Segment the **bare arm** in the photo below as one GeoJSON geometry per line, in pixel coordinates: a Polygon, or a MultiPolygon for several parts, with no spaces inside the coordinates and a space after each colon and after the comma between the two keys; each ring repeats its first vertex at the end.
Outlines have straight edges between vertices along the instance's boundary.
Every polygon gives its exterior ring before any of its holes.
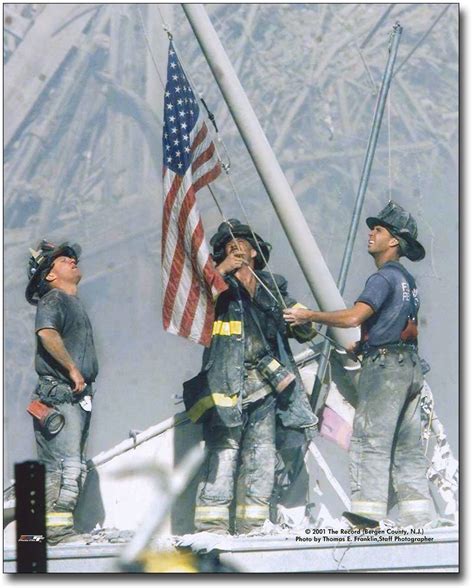
{"type": "Polygon", "coordinates": [[[352,308],[329,312],[316,311],[300,308],[285,309],[283,313],[286,321],[291,325],[300,325],[310,321],[327,325],[331,327],[350,328],[359,326],[375,313],[369,305],[358,301],[352,308]]]}
{"type": "Polygon", "coordinates": [[[86,386],[84,379],[64,345],[64,343],[59,333],[55,329],[45,328],[38,331],[37,333],[44,347],[52,357],[66,369],[70,378],[74,385],[73,392],[79,393],[83,391],[86,386]]]}

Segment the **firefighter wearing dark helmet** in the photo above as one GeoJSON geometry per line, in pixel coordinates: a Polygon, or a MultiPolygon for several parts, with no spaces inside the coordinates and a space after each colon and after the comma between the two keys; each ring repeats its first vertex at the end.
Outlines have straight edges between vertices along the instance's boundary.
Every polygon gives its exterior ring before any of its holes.
{"type": "Polygon", "coordinates": [[[90,422],[93,390],[92,385],[98,373],[98,366],[91,325],[85,309],[77,294],[78,285],[82,275],[78,265],[81,248],[75,244],[64,243],[58,246],[43,240],[35,251],[30,249],[31,256],[28,263],[28,283],[25,294],[27,301],[37,307],[35,324],[36,342],[35,368],[39,378],[28,410],[33,418],[38,457],[46,468],[46,516],[47,540],[49,545],[78,539],[73,524],[73,514],[86,473],[85,448],[90,422]]]}
{"type": "MultiPolygon", "coordinates": [[[[201,374],[184,384],[184,398],[188,415],[194,422],[203,423],[203,433],[208,454],[203,476],[197,491],[195,518],[196,531],[246,533],[261,526],[270,516],[270,500],[274,491],[276,449],[280,449],[290,468],[295,454],[307,441],[317,421],[311,410],[288,343],[288,329],[283,319],[279,296],[283,297],[286,307],[296,304],[288,295],[286,279],[275,274],[276,286],[269,273],[263,271],[272,246],[235,218],[221,224],[210,242],[217,269],[224,277],[229,288],[217,298],[211,346],[204,353],[201,374]],[[287,451],[277,446],[287,433],[293,435],[293,448],[287,451]]],[[[303,327],[290,334],[302,342],[315,335],[311,328],[303,327]]]]}
{"type": "Polygon", "coordinates": [[[356,410],[350,451],[352,514],[376,520],[385,518],[389,508],[388,502],[390,485],[393,485],[397,501],[399,526],[422,527],[431,520],[431,502],[426,474],[426,465],[421,442],[420,394],[423,384],[421,361],[417,352],[417,316],[420,303],[415,279],[399,261],[400,257],[405,256],[412,261],[422,260],[425,255],[424,247],[417,241],[417,227],[415,218],[392,200],[376,217],[369,217],[366,222],[369,228],[368,252],[373,257],[378,270],[368,278],[363,291],[352,308],[331,312],[289,309],[284,313],[287,321],[294,325],[312,321],[335,327],[352,327],[361,325],[362,338],[358,348],[363,357],[358,389],[358,402],[356,410]]]}

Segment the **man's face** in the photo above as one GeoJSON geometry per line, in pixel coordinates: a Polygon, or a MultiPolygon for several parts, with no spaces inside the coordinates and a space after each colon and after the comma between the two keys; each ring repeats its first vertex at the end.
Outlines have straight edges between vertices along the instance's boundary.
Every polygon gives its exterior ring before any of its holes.
{"type": "Polygon", "coordinates": [[[52,282],[56,279],[61,282],[76,284],[80,281],[82,275],[75,259],[67,256],[60,256],[55,259],[47,277],[48,281],[52,282]]]}
{"type": "Polygon", "coordinates": [[[386,228],[382,226],[376,225],[369,231],[368,250],[369,254],[373,255],[375,254],[382,253],[388,251],[392,247],[398,246],[398,241],[386,228]]]}
{"type": "Polygon", "coordinates": [[[225,252],[226,256],[236,252],[239,252],[243,254],[243,259],[248,263],[250,263],[252,259],[256,257],[257,253],[249,242],[242,238],[237,238],[228,242],[225,246],[225,252]]]}

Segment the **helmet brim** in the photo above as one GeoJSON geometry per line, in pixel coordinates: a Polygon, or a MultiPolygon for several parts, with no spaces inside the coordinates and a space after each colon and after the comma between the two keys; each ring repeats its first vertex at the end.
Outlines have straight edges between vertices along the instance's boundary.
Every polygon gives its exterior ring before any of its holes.
{"type": "Polygon", "coordinates": [[[376,226],[381,226],[385,228],[397,239],[403,239],[406,245],[402,254],[412,261],[420,261],[425,257],[426,253],[424,248],[420,242],[407,233],[401,231],[396,227],[377,217],[369,217],[365,220],[367,225],[371,230],[376,226]]]}
{"type": "Polygon", "coordinates": [[[33,305],[37,305],[38,302],[37,291],[45,270],[51,267],[55,259],[61,256],[70,257],[78,261],[83,249],[77,244],[69,245],[69,243],[65,242],[46,255],[43,261],[39,265],[32,277],[30,279],[26,288],[25,293],[26,300],[33,305]]]}

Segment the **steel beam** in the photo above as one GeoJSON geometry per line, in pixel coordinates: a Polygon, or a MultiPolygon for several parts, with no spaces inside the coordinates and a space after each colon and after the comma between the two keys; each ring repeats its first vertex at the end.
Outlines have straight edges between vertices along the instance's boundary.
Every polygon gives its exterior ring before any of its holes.
{"type": "MultiPolygon", "coordinates": [[[[285,176],[268,141],[244,90],[203,6],[198,4],[183,4],[182,6],[230,110],[235,122],[269,196],[311,290],[320,308],[326,312],[345,308],[345,304],[285,176]]],[[[334,338],[343,346],[348,347],[358,339],[358,329],[333,329],[334,338]]]]}

